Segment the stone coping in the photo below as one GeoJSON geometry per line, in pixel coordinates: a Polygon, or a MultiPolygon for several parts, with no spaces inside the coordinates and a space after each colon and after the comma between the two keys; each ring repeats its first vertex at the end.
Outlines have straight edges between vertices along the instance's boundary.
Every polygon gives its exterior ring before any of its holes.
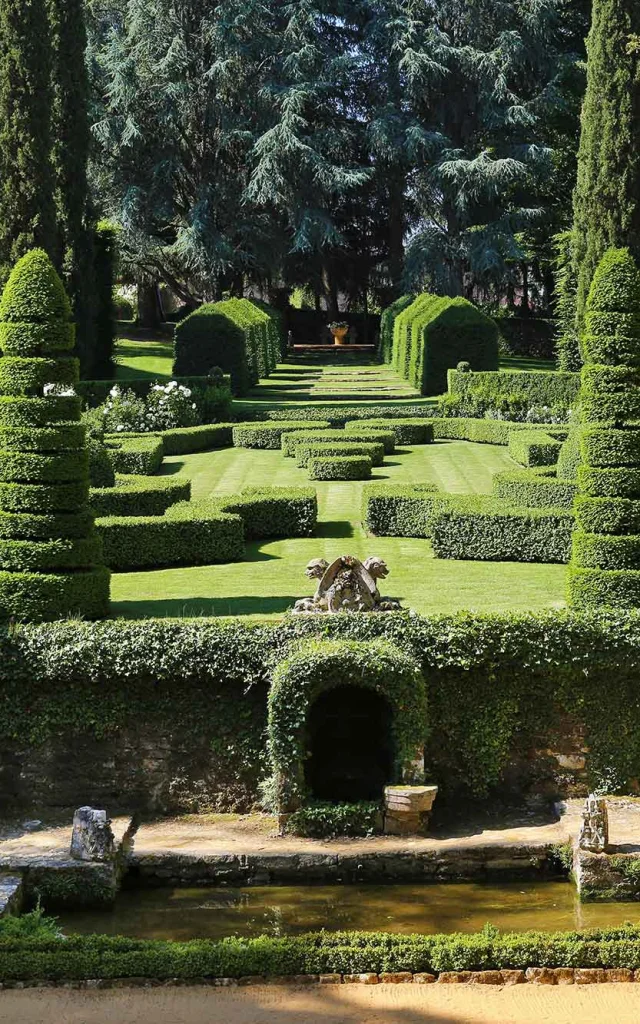
{"type": "Polygon", "coordinates": [[[286,986],[295,987],[330,984],[391,985],[402,984],[458,984],[508,987],[522,984],[545,985],[579,985],[611,983],[640,983],[640,971],[623,968],[565,968],[531,967],[526,969],[442,972],[438,974],[401,972],[377,973],[265,976],[260,975],[235,978],[212,978],[204,977],[159,979],[144,977],[55,980],[34,979],[27,981],[7,981],[0,983],[0,990],[35,988],[98,989],[141,987],[147,988],[203,986],[211,987],[286,986]]]}

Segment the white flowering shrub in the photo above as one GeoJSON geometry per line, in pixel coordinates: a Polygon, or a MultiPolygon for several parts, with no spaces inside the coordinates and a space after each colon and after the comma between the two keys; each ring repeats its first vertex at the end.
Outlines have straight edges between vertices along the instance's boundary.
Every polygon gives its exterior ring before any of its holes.
{"type": "Polygon", "coordinates": [[[72,397],[77,396],[73,386],[66,384],[54,383],[50,383],[43,386],[43,397],[72,397]]]}
{"type": "Polygon", "coordinates": [[[105,433],[130,432],[140,432],[151,429],[145,426],[145,401],[130,390],[123,390],[116,384],[111,390],[105,404],[101,407],[105,433]]]}
{"type": "Polygon", "coordinates": [[[171,380],[167,385],[157,384],[153,385],[147,397],[145,413],[145,429],[149,431],[164,430],[175,428],[195,426],[201,422],[197,404],[191,390],[187,387],[171,380]]]}

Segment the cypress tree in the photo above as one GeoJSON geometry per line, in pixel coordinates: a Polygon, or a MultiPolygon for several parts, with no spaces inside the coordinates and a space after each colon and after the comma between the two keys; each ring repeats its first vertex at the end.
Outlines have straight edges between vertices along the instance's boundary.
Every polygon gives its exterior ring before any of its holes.
{"type": "Polygon", "coordinates": [[[574,197],[574,257],[577,279],[576,314],[578,329],[582,328],[587,298],[596,267],[608,248],[629,247],[635,258],[640,258],[640,109],[640,50],[637,37],[640,32],[640,3],[636,0],[594,0],[592,24],[587,43],[588,57],[587,88],[582,115],[582,130],[578,162],[578,177],[574,197]]]}
{"type": "Polygon", "coordinates": [[[34,245],[41,246],[51,253],[55,252],[55,213],[51,159],[51,50],[47,19],[46,0],[0,0],[0,286],[6,281],[13,263],[34,245]]]}
{"type": "Polygon", "coordinates": [[[82,0],[47,0],[52,50],[52,163],[55,180],[55,199],[57,226],[57,248],[54,258],[63,275],[72,303],[76,325],[77,348],[83,374],[88,377],[95,377],[99,370],[110,368],[110,360],[108,355],[105,368],[95,350],[93,320],[95,311],[92,240],[92,232],[87,228],[88,192],[87,169],[90,146],[88,111],[88,78],[85,61],[87,38],[82,0]]]}

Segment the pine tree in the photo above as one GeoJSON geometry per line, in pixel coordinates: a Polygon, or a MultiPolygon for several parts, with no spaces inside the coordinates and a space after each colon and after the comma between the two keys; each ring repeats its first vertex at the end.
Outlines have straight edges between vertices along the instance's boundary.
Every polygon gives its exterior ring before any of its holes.
{"type": "Polygon", "coordinates": [[[640,5],[637,0],[594,0],[592,24],[588,40],[587,90],[582,115],[582,129],[578,163],[578,178],[574,196],[574,257],[577,280],[576,315],[578,330],[582,327],[587,297],[596,267],[609,247],[629,247],[636,259],[640,258],[640,102],[640,50],[636,38],[640,32],[640,5]]]}
{"type": "Polygon", "coordinates": [[[77,347],[83,376],[91,378],[108,374],[111,367],[109,351],[105,359],[94,343],[94,325],[95,303],[93,272],[92,231],[87,223],[88,205],[87,163],[89,158],[90,138],[88,111],[88,79],[85,61],[87,38],[82,0],[47,0],[52,49],[52,75],[53,131],[52,162],[56,185],[55,190],[57,229],[56,264],[61,268],[72,302],[76,324],[77,347]]]}
{"type": "Polygon", "coordinates": [[[53,255],[56,249],[55,226],[54,182],[50,158],[51,146],[51,46],[47,20],[46,0],[0,0],[0,286],[5,282],[15,261],[36,244],[53,255]]]}

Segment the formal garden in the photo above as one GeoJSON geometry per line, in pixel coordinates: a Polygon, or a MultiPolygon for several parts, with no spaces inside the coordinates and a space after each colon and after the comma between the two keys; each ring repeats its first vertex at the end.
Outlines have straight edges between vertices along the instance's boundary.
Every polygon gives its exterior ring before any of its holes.
{"type": "Polygon", "coordinates": [[[434,983],[561,985],[640,981],[640,13],[632,0],[594,0],[570,10],[558,0],[492,8],[450,0],[418,16],[410,3],[358,5],[357,13],[322,4],[219,6],[0,0],[0,870],[0,1020],[4,990],[58,988],[434,983]]]}

